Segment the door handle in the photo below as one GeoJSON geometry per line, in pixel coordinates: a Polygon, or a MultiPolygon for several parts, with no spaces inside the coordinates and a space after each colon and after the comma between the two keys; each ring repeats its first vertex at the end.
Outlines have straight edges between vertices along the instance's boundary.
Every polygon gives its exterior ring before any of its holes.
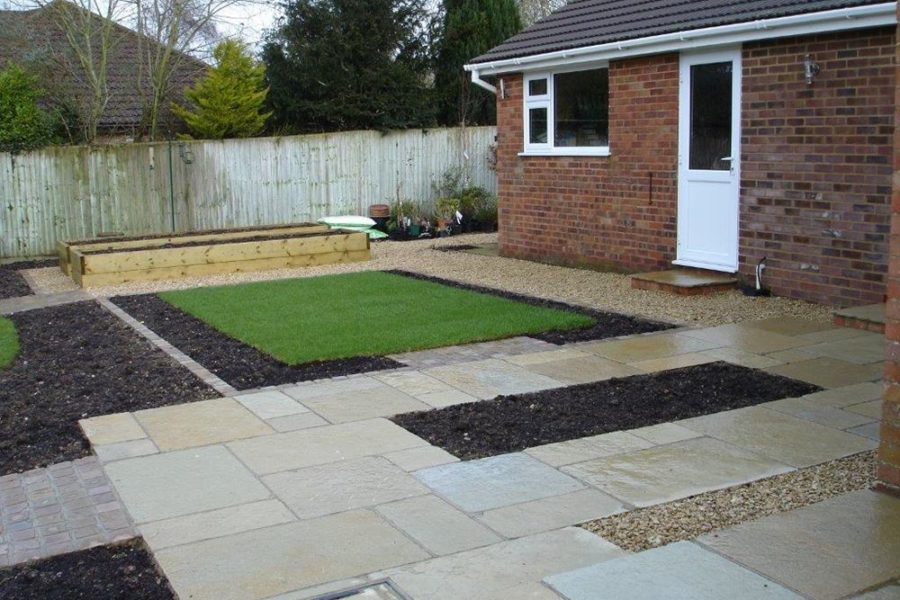
{"type": "Polygon", "coordinates": [[[723,157],[719,159],[720,161],[727,162],[731,162],[733,161],[733,157],[731,156],[726,156],[728,157],[723,157]]]}

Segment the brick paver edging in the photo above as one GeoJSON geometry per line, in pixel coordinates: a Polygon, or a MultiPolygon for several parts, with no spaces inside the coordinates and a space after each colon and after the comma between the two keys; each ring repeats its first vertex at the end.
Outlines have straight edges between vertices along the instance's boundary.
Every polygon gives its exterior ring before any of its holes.
{"type": "Polygon", "coordinates": [[[49,467],[0,477],[0,567],[6,566],[133,538],[137,535],[128,515],[96,457],[91,457],[56,464],[49,467]]]}
{"type": "Polygon", "coordinates": [[[152,331],[106,298],[97,298],[100,305],[124,322],[128,326],[168,355],[178,363],[186,368],[208,385],[224,396],[232,396],[238,394],[237,390],[211,372],[152,331]]]}

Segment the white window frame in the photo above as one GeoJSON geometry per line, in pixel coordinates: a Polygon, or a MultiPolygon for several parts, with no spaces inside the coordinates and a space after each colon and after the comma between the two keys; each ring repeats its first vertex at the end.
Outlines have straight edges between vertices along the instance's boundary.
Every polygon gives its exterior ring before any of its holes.
{"type": "Polygon", "coordinates": [[[575,67],[542,72],[528,73],[524,74],[523,91],[524,149],[519,156],[610,156],[610,146],[573,146],[555,147],[555,99],[554,76],[557,74],[600,69],[609,69],[608,61],[600,64],[582,65],[575,67]],[[547,143],[530,143],[530,109],[547,108],[547,143]],[[529,96],[530,81],[547,79],[547,95],[529,96]]]}

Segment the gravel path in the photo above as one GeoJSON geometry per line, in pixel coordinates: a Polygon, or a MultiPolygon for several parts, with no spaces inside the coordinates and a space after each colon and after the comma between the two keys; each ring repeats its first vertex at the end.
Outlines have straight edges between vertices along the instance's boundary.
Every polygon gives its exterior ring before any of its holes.
{"type": "MultiPolygon", "coordinates": [[[[735,291],[711,296],[680,297],[665,293],[633,290],[628,275],[568,268],[493,256],[476,255],[464,252],[440,252],[432,248],[450,245],[494,243],[498,234],[470,234],[448,238],[407,242],[378,242],[373,244],[371,262],[235,274],[161,282],[136,283],[92,289],[91,293],[100,296],[135,294],[212,285],[378,269],[402,269],[479,285],[606,310],[672,322],[705,326],[780,316],[793,316],[827,322],[831,319],[831,308],[783,298],[748,298],[735,291]]],[[[30,270],[39,292],[65,290],[70,284],[57,269],[30,270]]]]}
{"type": "Polygon", "coordinates": [[[581,526],[626,550],[636,552],[694,538],[712,531],[823,501],[832,497],[872,486],[874,480],[875,452],[867,452],[732,488],[702,494],[682,500],[638,510],[586,523],[581,526]]]}

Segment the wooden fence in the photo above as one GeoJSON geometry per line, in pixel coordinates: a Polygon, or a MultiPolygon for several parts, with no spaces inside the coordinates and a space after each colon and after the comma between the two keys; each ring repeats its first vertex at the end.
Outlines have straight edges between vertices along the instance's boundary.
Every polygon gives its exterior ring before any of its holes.
{"type": "Polygon", "coordinates": [[[57,240],[87,239],[104,232],[122,232],[133,235],[313,221],[327,215],[367,214],[368,205],[410,198],[427,205],[435,198],[434,185],[448,169],[460,168],[471,183],[496,191],[496,178],[491,166],[495,127],[413,130],[384,134],[368,131],[299,136],[217,141],[164,142],[92,147],[53,147],[20,155],[0,154],[0,257],[52,255],[57,240]]]}

